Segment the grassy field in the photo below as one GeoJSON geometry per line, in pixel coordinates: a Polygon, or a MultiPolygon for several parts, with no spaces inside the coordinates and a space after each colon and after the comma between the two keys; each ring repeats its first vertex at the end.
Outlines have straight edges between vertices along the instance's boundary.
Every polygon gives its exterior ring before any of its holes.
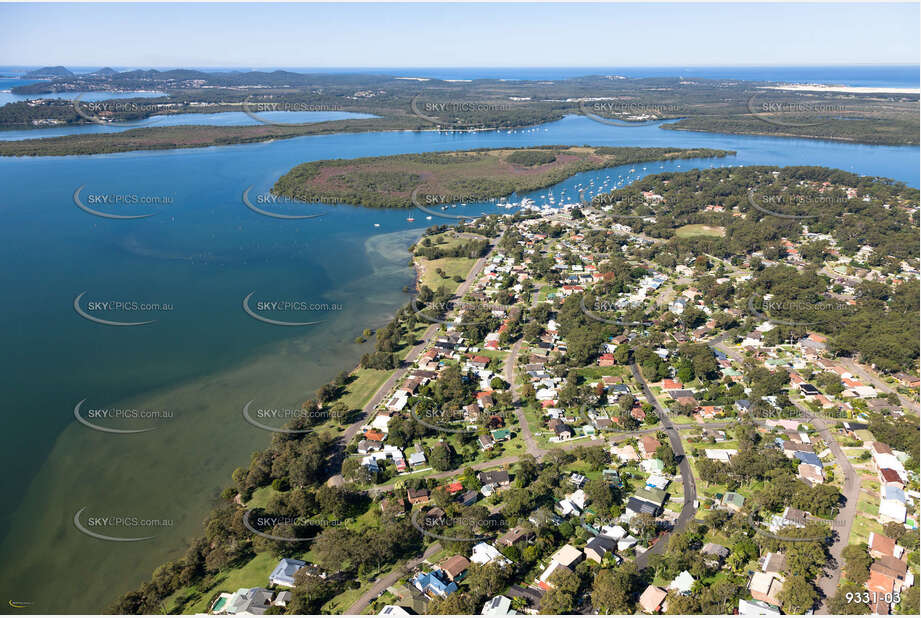
{"type": "Polygon", "coordinates": [[[374,369],[356,368],[351,375],[356,378],[347,386],[347,390],[341,399],[350,409],[361,409],[364,405],[378,389],[387,379],[392,372],[387,370],[378,370],[374,369]]]}
{"type": "Polygon", "coordinates": [[[451,292],[455,292],[461,283],[454,280],[455,275],[465,279],[476,260],[468,258],[456,257],[447,257],[434,260],[427,260],[423,258],[419,258],[422,269],[421,283],[434,291],[443,286],[451,292]],[[439,267],[444,273],[445,277],[440,276],[437,271],[439,267]]]}
{"type": "Polygon", "coordinates": [[[676,229],[675,231],[675,235],[680,238],[685,238],[701,236],[721,237],[725,235],[725,229],[720,226],[711,226],[700,224],[689,224],[676,229]]]}

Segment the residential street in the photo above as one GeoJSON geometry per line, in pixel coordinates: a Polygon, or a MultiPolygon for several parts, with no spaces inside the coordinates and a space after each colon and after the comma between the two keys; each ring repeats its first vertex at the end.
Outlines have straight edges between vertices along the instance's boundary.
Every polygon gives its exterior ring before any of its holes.
{"type": "MultiPolygon", "coordinates": [[[[631,370],[635,380],[641,385],[647,400],[653,404],[671,444],[672,450],[679,462],[679,469],[681,473],[684,496],[684,503],[680,514],[675,523],[674,531],[681,531],[694,518],[696,511],[694,504],[697,499],[696,484],[678,432],[664,409],[653,394],[636,363],[631,363],[631,370]]],[[[636,563],[639,569],[645,568],[651,555],[663,553],[667,546],[668,535],[664,535],[653,547],[652,549],[637,557],[636,563]]]]}
{"type": "MultiPolygon", "coordinates": [[[[797,401],[792,401],[804,415],[804,419],[813,424],[834,455],[838,466],[842,469],[844,475],[843,496],[843,504],[835,520],[839,525],[834,526],[835,539],[829,550],[833,561],[822,576],[816,582],[824,597],[817,613],[828,614],[827,602],[836,592],[843,565],[842,553],[846,547],[857,511],[860,488],[859,478],[850,461],[832,434],[826,420],[815,416],[797,401]]],[[[725,334],[709,342],[711,346],[718,349],[734,360],[741,362],[742,356],[737,350],[724,342],[725,334]]],[[[843,363],[848,369],[857,374],[847,363],[843,363]]]]}

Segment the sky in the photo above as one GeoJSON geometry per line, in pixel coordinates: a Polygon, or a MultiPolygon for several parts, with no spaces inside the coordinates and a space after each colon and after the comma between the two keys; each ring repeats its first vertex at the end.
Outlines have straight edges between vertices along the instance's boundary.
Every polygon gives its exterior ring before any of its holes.
{"type": "Polygon", "coordinates": [[[569,67],[917,64],[919,59],[919,4],[514,4],[1,4],[0,14],[0,65],[42,65],[144,67],[569,67]]]}

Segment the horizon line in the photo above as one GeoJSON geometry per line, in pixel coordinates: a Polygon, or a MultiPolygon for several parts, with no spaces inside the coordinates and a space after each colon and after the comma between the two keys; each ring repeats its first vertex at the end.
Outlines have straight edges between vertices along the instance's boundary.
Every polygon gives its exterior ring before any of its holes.
{"type": "MultiPolygon", "coordinates": [[[[471,65],[403,66],[315,65],[311,66],[253,65],[211,65],[203,64],[165,65],[70,64],[77,68],[92,68],[98,66],[102,68],[117,66],[124,67],[147,66],[154,68],[230,68],[256,70],[263,69],[283,70],[288,69],[419,69],[423,70],[438,69],[584,69],[681,68],[691,69],[704,68],[753,68],[776,67],[815,68],[844,67],[921,67],[921,63],[904,62],[796,64],[783,63],[779,64],[766,63],[754,64],[700,64],[690,65],[686,64],[614,65],[471,65]]],[[[62,66],[66,68],[68,64],[40,63],[36,64],[12,63],[10,64],[0,64],[0,68],[20,68],[62,66]]]]}

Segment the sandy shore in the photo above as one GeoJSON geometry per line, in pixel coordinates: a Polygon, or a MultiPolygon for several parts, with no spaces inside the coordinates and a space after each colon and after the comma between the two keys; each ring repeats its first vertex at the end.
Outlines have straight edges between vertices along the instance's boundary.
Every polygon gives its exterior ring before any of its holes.
{"type": "Polygon", "coordinates": [[[834,86],[813,84],[789,84],[787,85],[761,87],[765,89],[813,92],[853,93],[860,94],[872,93],[895,94],[919,94],[919,88],[877,87],[834,86]]]}

